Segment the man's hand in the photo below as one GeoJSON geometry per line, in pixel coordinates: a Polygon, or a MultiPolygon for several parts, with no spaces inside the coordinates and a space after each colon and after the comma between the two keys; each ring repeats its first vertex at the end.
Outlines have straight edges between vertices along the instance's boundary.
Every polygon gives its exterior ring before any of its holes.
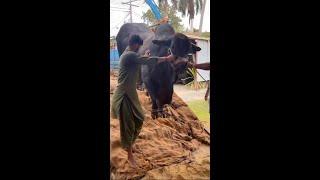
{"type": "Polygon", "coordinates": [[[175,60],[175,56],[174,55],[170,55],[165,57],[159,57],[158,59],[158,63],[157,61],[158,64],[166,61],[171,62],[175,60]]]}
{"type": "Polygon", "coordinates": [[[187,65],[187,67],[192,68],[194,68],[194,64],[190,62],[188,62],[187,65]]]}
{"type": "Polygon", "coordinates": [[[150,57],[151,53],[150,55],[150,50],[148,50],[150,49],[146,50],[144,56],[149,57],[150,57]]]}

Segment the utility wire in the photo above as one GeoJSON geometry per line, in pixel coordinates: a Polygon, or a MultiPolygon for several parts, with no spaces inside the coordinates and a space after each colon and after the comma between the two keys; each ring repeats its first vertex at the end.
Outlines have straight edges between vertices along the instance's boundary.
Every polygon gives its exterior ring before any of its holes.
{"type": "Polygon", "coordinates": [[[116,28],[122,23],[123,23],[124,20],[127,20],[125,19],[129,16],[129,12],[125,17],[126,18],[123,18],[123,20],[119,22],[116,26],[113,27],[116,28]]]}
{"type": "Polygon", "coordinates": [[[128,8],[118,7],[109,7],[112,8],[121,9],[128,10],[128,8]]]}
{"type": "Polygon", "coordinates": [[[131,12],[127,10],[128,11],[123,10],[119,10],[113,9],[115,10],[111,9],[109,10],[113,11],[117,11],[126,12],[131,12]]]}

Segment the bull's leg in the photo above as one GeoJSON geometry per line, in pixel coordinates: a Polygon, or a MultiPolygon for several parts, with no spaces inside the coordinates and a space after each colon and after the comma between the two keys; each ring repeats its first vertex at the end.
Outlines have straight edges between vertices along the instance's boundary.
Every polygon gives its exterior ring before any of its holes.
{"type": "MultiPolygon", "coordinates": [[[[167,107],[164,106],[169,105],[170,105],[172,101],[173,89],[173,85],[172,83],[172,88],[171,88],[168,93],[167,91],[167,96],[162,96],[160,101],[157,101],[159,116],[165,118],[169,117],[170,116],[168,111],[167,107]]],[[[163,94],[165,94],[164,92],[163,94]]]]}
{"type": "Polygon", "coordinates": [[[141,91],[144,91],[143,83],[142,76],[142,70],[140,66],[138,76],[137,86],[137,89],[141,91]]]}
{"type": "Polygon", "coordinates": [[[157,112],[158,106],[157,106],[155,94],[152,86],[148,80],[147,82],[145,82],[146,87],[149,94],[151,98],[152,104],[152,110],[151,115],[153,119],[156,119],[157,117],[157,112]]]}
{"type": "Polygon", "coordinates": [[[164,105],[157,100],[157,107],[158,105],[157,113],[158,117],[167,118],[168,117],[168,113],[166,107],[164,107],[164,105]]]}

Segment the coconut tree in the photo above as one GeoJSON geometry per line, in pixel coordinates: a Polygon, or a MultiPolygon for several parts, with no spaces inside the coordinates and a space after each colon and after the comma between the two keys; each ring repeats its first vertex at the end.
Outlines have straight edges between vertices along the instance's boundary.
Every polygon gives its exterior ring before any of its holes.
{"type": "Polygon", "coordinates": [[[194,16],[199,13],[199,12],[202,8],[202,0],[179,0],[178,5],[178,11],[181,12],[183,17],[187,15],[188,16],[189,16],[190,31],[193,32],[194,28],[193,29],[193,24],[194,16]]]}
{"type": "Polygon", "coordinates": [[[202,32],[203,20],[206,3],[206,0],[203,0],[203,4],[202,2],[203,6],[201,9],[201,14],[200,21],[199,30],[200,34],[202,32]]]}
{"type": "MultiPolygon", "coordinates": [[[[173,8],[179,10],[177,11],[181,12],[183,17],[187,16],[185,15],[189,16],[190,31],[193,32],[193,24],[194,16],[197,14],[202,10],[203,4],[202,0],[171,0],[171,2],[173,6],[173,8]]],[[[168,0],[158,0],[159,6],[164,6],[164,8],[167,16],[167,14],[168,10],[166,9],[168,6],[168,0]]]]}
{"type": "MultiPolygon", "coordinates": [[[[166,17],[168,14],[168,7],[169,5],[168,0],[158,0],[158,3],[160,8],[163,7],[165,15],[166,17]]],[[[173,9],[177,9],[178,0],[171,0],[172,6],[173,4],[173,9]]]]}

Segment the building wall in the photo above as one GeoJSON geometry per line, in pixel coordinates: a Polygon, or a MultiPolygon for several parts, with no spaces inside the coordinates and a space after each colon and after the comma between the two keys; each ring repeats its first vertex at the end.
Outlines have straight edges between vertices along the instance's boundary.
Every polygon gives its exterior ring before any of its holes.
{"type": "Polygon", "coordinates": [[[109,58],[110,62],[110,69],[118,69],[119,67],[119,54],[116,46],[116,42],[112,40],[110,40],[110,60],[109,58]]]}
{"type": "MultiPolygon", "coordinates": [[[[197,52],[197,62],[195,63],[203,63],[210,62],[210,40],[196,40],[197,44],[201,49],[201,51],[197,52]]],[[[204,81],[204,79],[206,80],[210,80],[210,71],[207,71],[198,69],[196,70],[200,73],[196,75],[198,76],[197,77],[197,81],[204,81]],[[199,75],[200,74],[201,74],[201,76],[199,75]]]]}
{"type": "Polygon", "coordinates": [[[118,51],[115,47],[115,49],[110,49],[110,69],[115,69],[119,68],[119,56],[118,51]]]}

